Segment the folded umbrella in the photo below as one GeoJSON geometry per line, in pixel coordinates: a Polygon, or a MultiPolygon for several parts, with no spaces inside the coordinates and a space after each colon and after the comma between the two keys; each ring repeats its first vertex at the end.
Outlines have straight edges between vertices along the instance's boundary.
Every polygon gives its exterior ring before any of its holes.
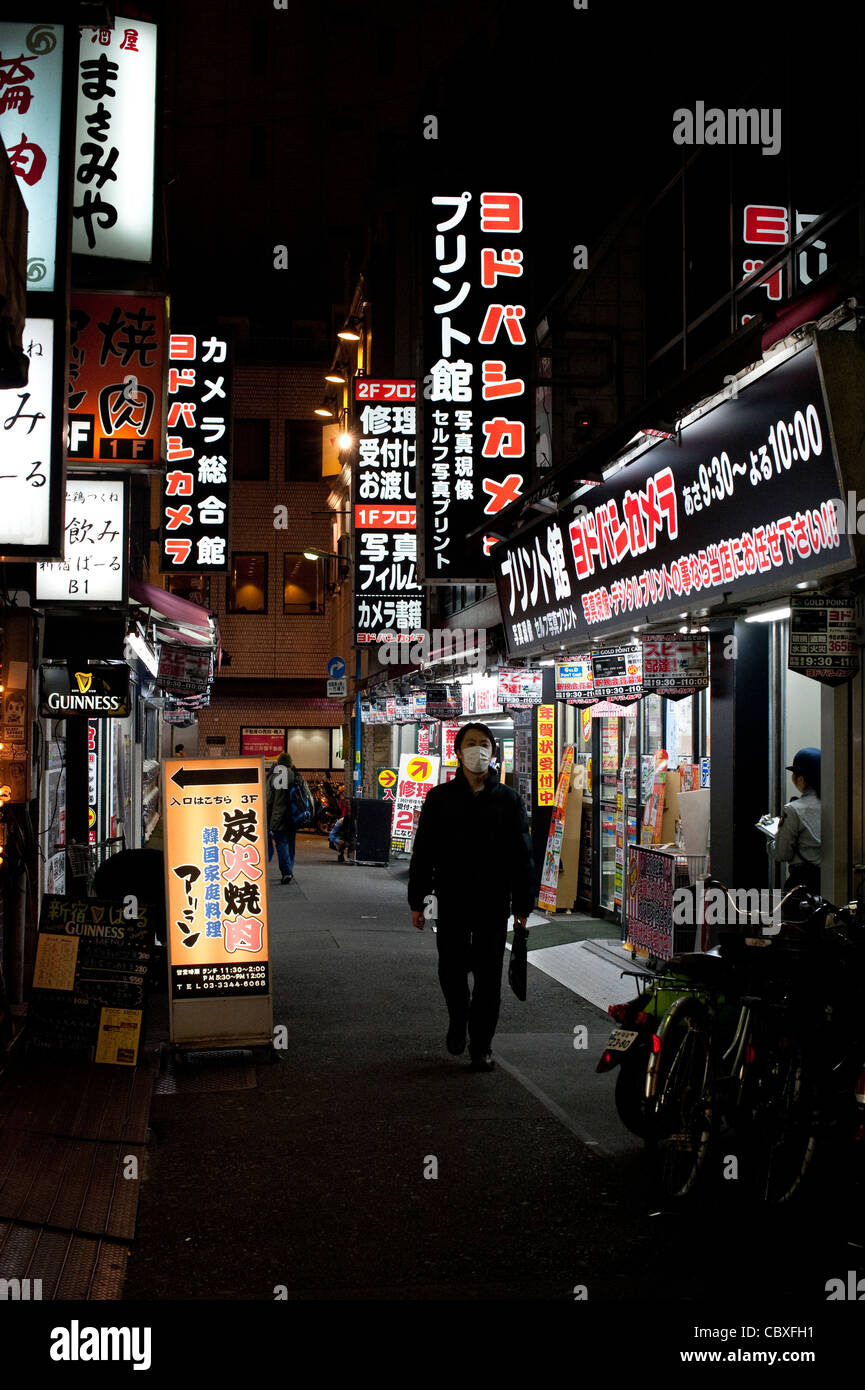
{"type": "Polygon", "coordinates": [[[508,971],[508,984],[517,998],[522,1001],[526,1000],[527,986],[527,932],[515,929],[512,945],[508,971]]]}

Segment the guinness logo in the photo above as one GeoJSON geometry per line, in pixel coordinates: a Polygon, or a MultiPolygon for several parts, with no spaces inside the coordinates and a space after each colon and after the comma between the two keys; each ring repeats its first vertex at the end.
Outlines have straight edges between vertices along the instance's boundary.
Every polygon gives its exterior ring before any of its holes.
{"type": "Polygon", "coordinates": [[[85,693],[90,690],[92,679],[92,672],[75,672],[75,678],[78,685],[79,693],[85,693]]]}

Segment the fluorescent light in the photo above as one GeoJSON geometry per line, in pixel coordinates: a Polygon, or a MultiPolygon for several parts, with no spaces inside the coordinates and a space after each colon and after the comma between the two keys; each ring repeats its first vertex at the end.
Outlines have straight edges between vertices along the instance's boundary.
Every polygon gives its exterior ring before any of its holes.
{"type": "Polygon", "coordinates": [[[155,653],[145,641],[135,632],[127,634],[127,643],[153,675],[158,674],[159,664],[155,653]]]}
{"type": "Polygon", "coordinates": [[[746,617],[744,622],[749,623],[759,622],[763,623],[780,621],[791,617],[791,608],[787,606],[764,610],[746,617]]]}

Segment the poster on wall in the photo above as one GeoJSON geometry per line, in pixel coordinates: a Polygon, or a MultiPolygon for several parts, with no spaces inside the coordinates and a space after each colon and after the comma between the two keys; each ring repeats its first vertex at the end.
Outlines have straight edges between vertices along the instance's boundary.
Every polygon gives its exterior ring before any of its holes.
{"type": "Polygon", "coordinates": [[[803,676],[831,686],[837,686],[851,681],[859,671],[859,655],[855,601],[850,597],[832,597],[796,595],[790,598],[791,611],[788,668],[803,676]]]}
{"type": "Polygon", "coordinates": [[[249,757],[262,758],[268,761],[273,761],[286,751],[286,743],[287,731],[286,727],[242,727],[240,731],[240,752],[242,756],[249,757]]]}

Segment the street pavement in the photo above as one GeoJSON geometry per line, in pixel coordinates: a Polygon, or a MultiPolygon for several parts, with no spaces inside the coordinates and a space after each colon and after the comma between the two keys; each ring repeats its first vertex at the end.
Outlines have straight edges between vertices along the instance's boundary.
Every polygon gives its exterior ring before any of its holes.
{"type": "MultiPolygon", "coordinates": [[[[271,863],[269,921],[275,1028],[284,1027],[286,1040],[276,1063],[257,1062],[253,1088],[155,1094],[137,1230],[124,1296],[128,1300],[608,1300],[650,1305],[669,1300],[825,1303],[824,1283],[858,1264],[841,1217],[819,1194],[779,1212],[748,1211],[735,1184],[709,1175],[704,1194],[681,1209],[659,1202],[640,1143],[620,1125],[613,1099],[616,1072],[598,1076],[594,1069],[610,1027],[605,1011],[534,963],[542,957],[543,925],[532,929],[527,1001],[520,1003],[504,985],[494,1073],[477,1073],[445,1052],[446,1015],[437,980],[434,935],[413,929],[406,901],[406,862],[384,867],[339,865],[323,837],[299,834],[295,881],[282,887],[271,863]]],[[[166,996],[155,996],[149,1017],[150,1040],[168,1040],[166,996]]]]}

